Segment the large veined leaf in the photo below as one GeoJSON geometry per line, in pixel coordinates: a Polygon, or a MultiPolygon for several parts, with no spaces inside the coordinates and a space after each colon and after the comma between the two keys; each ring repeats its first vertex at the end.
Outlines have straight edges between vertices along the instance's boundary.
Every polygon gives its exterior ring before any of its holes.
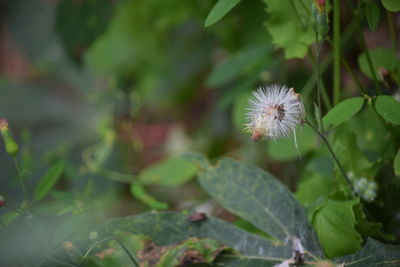
{"type": "Polygon", "coordinates": [[[292,249],[288,246],[278,245],[270,241],[242,230],[222,220],[210,217],[200,222],[188,222],[187,215],[181,213],[169,212],[151,212],[135,216],[111,219],[96,229],[102,235],[112,234],[115,229],[130,232],[136,234],[141,234],[149,237],[159,245],[166,245],[179,242],[190,237],[205,238],[212,238],[236,250],[245,256],[258,256],[266,259],[274,257],[282,258],[291,257],[292,249]]]}
{"type": "Polygon", "coordinates": [[[218,0],[218,1],[214,6],[210,12],[206,20],[205,25],[206,27],[211,25],[218,21],[240,2],[240,0],[218,0]]]}
{"type": "Polygon", "coordinates": [[[311,13],[308,7],[311,7],[312,0],[303,1],[306,8],[308,9],[308,13],[298,1],[284,0],[277,1],[275,0],[264,0],[267,6],[266,9],[268,17],[265,25],[272,38],[275,45],[284,49],[286,58],[302,58],[306,55],[309,45],[315,41],[315,34],[310,23],[311,13]]]}
{"type": "Polygon", "coordinates": [[[400,102],[396,100],[392,97],[390,96],[382,95],[377,97],[375,104],[376,111],[387,121],[394,124],[400,125],[400,102]]]}
{"type": "Polygon", "coordinates": [[[341,124],[342,123],[347,121],[353,117],[362,107],[364,102],[364,98],[362,97],[353,97],[355,98],[350,98],[345,100],[341,102],[328,112],[323,118],[323,122],[326,127],[335,127],[341,124]]]}
{"type": "Polygon", "coordinates": [[[345,263],[345,266],[360,267],[390,266],[400,266],[400,247],[398,246],[387,245],[373,239],[369,238],[363,248],[359,251],[351,255],[340,258],[335,260],[335,262],[340,264],[345,263]]]}
{"type": "Polygon", "coordinates": [[[228,159],[223,159],[214,166],[210,166],[204,170],[199,175],[199,182],[206,191],[223,206],[227,209],[250,222],[256,227],[283,242],[294,237],[299,238],[304,246],[311,252],[320,256],[321,252],[317,239],[308,222],[307,216],[301,206],[294,198],[290,191],[274,177],[266,172],[252,165],[228,159]]]}
{"type": "MultiPolygon", "coordinates": [[[[226,258],[220,259],[220,262],[226,262],[225,266],[272,266],[279,262],[292,256],[292,249],[289,241],[285,245],[277,244],[258,236],[247,232],[233,225],[219,219],[210,217],[201,222],[189,222],[186,214],[174,212],[151,212],[138,215],[111,219],[99,225],[93,229],[97,236],[97,240],[101,240],[118,232],[124,232],[136,235],[143,235],[159,246],[165,246],[181,242],[190,238],[195,237],[200,239],[207,238],[213,239],[230,248],[232,248],[240,255],[230,255],[226,258]],[[242,262],[246,264],[234,265],[242,262]],[[256,258],[255,262],[251,258],[256,258]]],[[[54,256],[58,259],[69,262],[68,256],[62,251],[54,256]]],[[[87,240],[83,243],[75,241],[73,242],[83,250],[89,245],[87,240]]],[[[46,266],[54,266],[54,262],[48,262],[46,266]]]]}

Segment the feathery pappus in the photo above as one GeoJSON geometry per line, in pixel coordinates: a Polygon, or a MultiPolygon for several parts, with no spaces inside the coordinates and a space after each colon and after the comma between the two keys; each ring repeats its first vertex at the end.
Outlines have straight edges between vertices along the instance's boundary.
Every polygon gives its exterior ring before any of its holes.
{"type": "Polygon", "coordinates": [[[246,130],[252,133],[252,140],[258,141],[266,137],[277,138],[286,137],[295,130],[296,126],[304,122],[305,115],[304,106],[300,94],[296,93],[293,88],[288,89],[286,86],[276,85],[271,85],[273,86],[261,87],[256,91],[255,91],[249,101],[249,107],[247,110],[247,123],[245,124],[246,130]]]}

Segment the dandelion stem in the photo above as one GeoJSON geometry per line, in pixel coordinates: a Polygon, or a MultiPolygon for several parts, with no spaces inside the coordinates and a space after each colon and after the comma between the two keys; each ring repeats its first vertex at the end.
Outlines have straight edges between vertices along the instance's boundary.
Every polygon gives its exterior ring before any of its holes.
{"type": "Polygon", "coordinates": [[[333,149],[325,135],[318,131],[317,127],[316,129],[307,119],[305,121],[307,125],[308,125],[314,130],[324,143],[328,149],[331,155],[339,169],[341,173],[351,189],[352,189],[352,192],[353,196],[356,196],[356,193],[350,180],[348,177],[346,172],[336,155],[333,149]]]}
{"type": "MultiPolygon", "coordinates": [[[[320,79],[321,93],[323,104],[324,104],[326,109],[329,110],[332,108],[329,97],[327,93],[326,88],[322,79],[320,79]]],[[[313,55],[311,50],[309,50],[308,54],[312,62],[314,70],[315,68],[316,70],[316,60],[313,55]]],[[[321,59],[320,57],[319,66],[319,75],[317,76],[321,76],[322,75],[321,70],[321,59]]],[[[315,83],[319,82],[317,81],[319,80],[315,79],[315,83]]]]}

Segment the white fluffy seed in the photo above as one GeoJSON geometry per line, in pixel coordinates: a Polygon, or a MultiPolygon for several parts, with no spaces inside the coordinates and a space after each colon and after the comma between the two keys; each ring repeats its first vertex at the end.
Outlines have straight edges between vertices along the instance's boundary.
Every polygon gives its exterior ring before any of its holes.
{"type": "Polygon", "coordinates": [[[303,123],[305,115],[304,108],[300,95],[295,92],[293,88],[288,89],[286,86],[274,85],[266,87],[261,87],[256,91],[253,94],[249,101],[249,106],[247,114],[247,122],[245,125],[246,129],[252,133],[252,139],[255,141],[268,137],[275,138],[286,137],[295,130],[296,126],[303,123]]]}

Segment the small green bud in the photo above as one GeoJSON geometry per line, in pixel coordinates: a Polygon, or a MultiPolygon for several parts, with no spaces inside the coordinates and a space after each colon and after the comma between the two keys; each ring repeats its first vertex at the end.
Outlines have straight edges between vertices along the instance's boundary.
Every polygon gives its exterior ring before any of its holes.
{"type": "Polygon", "coordinates": [[[2,118],[0,120],[0,132],[2,136],[5,143],[6,152],[12,156],[15,156],[17,153],[19,148],[17,143],[16,143],[12,137],[11,133],[9,129],[7,120],[2,118]]]}
{"type": "Polygon", "coordinates": [[[325,10],[325,1],[320,0],[320,1],[315,0],[312,6],[312,18],[314,31],[324,39],[326,38],[329,31],[329,27],[325,10]]]}

